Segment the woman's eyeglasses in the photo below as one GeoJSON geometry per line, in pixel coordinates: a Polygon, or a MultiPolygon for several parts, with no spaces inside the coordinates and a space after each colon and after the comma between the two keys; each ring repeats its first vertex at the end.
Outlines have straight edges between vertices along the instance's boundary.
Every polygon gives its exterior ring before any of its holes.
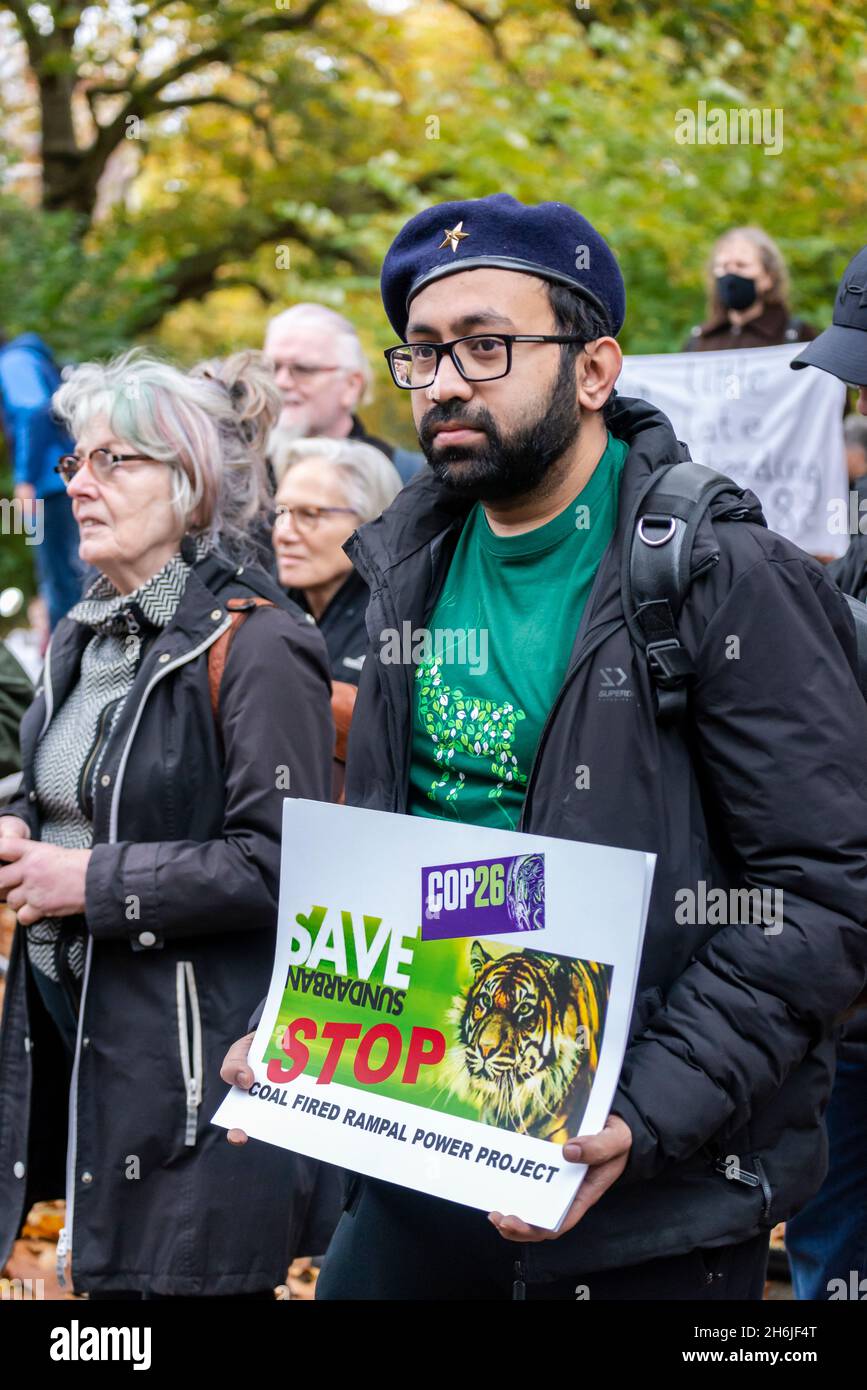
{"type": "Polygon", "coordinates": [[[54,469],[68,486],[86,461],[89,465],[97,481],[107,481],[119,465],[131,462],[159,462],[146,456],[117,454],[105,449],[95,449],[83,458],[71,454],[62,456],[54,469]]]}
{"type": "Polygon", "coordinates": [[[292,517],[297,530],[303,533],[308,533],[316,530],[324,516],[336,514],[346,514],[359,515],[354,509],[346,507],[299,505],[292,507],[279,503],[276,508],[275,519],[276,526],[288,516],[292,517]]]}

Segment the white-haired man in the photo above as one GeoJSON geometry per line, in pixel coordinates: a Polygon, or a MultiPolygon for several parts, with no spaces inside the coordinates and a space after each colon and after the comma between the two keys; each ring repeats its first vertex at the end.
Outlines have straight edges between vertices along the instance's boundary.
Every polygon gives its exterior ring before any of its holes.
{"type": "Polygon", "coordinates": [[[283,407],[276,431],[284,441],[305,437],[352,438],[380,449],[394,464],[404,482],[422,465],[422,455],[400,448],[369,434],[355,412],[359,404],[371,400],[372,372],[355,329],[348,319],[325,306],[301,302],[273,317],[267,326],[264,351],[274,364],[277,382],[283,395],[283,407]]]}

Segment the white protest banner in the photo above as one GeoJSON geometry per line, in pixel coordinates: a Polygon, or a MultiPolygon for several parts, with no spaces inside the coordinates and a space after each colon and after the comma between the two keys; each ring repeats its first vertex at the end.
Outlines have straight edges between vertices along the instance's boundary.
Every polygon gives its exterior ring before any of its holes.
{"type": "Polygon", "coordinates": [[[561,1222],[587,1169],[562,1159],[566,1138],[601,1131],[609,1112],[625,1052],[655,860],[652,854],[320,803],[285,800],[277,947],[268,998],[249,1056],[255,1081],[249,1092],[233,1088],[214,1116],[214,1123],[331,1163],[487,1211],[497,1210],[552,1229],[561,1222]]]}
{"type": "Polygon", "coordinates": [[[849,538],[839,525],[841,499],[849,496],[841,422],[845,385],[830,374],[813,368],[793,371],[788,364],[805,346],[798,343],[766,348],[625,357],[617,388],[621,395],[639,397],[659,407],[669,417],[677,437],[688,445],[693,459],[733,478],[739,485],[751,488],[760,500],[769,526],[811,554],[837,556],[845,552],[849,538]]]}

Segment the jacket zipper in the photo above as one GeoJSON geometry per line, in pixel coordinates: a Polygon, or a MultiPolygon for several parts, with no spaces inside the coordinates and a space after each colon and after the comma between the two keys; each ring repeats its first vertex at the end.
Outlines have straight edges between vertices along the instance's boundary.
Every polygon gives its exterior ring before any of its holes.
{"type": "Polygon", "coordinates": [[[69,997],[76,1013],[78,1008],[78,986],[70,964],[69,958],[72,945],[72,940],[68,933],[61,933],[55,952],[55,965],[58,975],[59,983],[69,997]]]}
{"type": "Polygon", "coordinates": [[[84,813],[92,818],[92,801],[88,794],[88,788],[89,780],[97,761],[103,745],[103,741],[110,728],[114,713],[121,700],[116,699],[104,707],[100,714],[93,743],[81,771],[78,788],[78,799],[79,805],[84,813]]]}
{"type": "MultiPolygon", "coordinates": [[[[61,1289],[66,1287],[65,1265],[71,1246],[71,1226],[69,1220],[70,1207],[69,1162],[69,1152],[67,1149],[67,1170],[66,1179],[67,1193],[66,1223],[59,1232],[56,1253],[56,1276],[61,1289]]],[[[52,718],[54,705],[51,666],[53,639],[47,647],[41,680],[44,696],[45,707],[43,721],[36,742],[42,737],[52,718]]],[[[75,1057],[70,1085],[70,1114],[72,1109],[79,1058],[81,1030],[81,1017],[79,1013],[79,1027],[77,1032],[75,1057]]],[[[88,937],[84,976],[86,978],[90,957],[90,938],[88,937]]]]}
{"type": "MultiPolygon", "coordinates": [[[[74,1174],[77,1144],[77,1094],[86,1000],[91,966],[93,937],[88,933],[76,1038],[76,1045],[70,1087],[68,1137],[66,1171],[66,1222],[59,1234],[57,1252],[57,1278],[61,1287],[66,1288],[65,1261],[72,1248],[75,1192],[74,1174]]],[[[131,746],[149,696],[154,687],[170,673],[197,657],[211,646],[231,625],[231,616],[204,641],[188,653],[167,663],[153,675],[142,695],[119,763],[112,796],[108,843],[116,843],[119,812],[119,798],[131,746]]],[[[45,675],[46,705],[51,708],[48,658],[50,648],[46,656],[45,675]]],[[[47,718],[42,730],[47,726],[47,718]]]]}
{"type": "Polygon", "coordinates": [[[46,651],[41,681],[45,697],[45,711],[43,721],[37,740],[41,738],[49,724],[53,714],[53,689],[51,683],[51,657],[54,641],[50,641],[46,651]]]}
{"type": "Polygon", "coordinates": [[[186,1098],[185,1145],[191,1147],[196,1145],[198,1111],[202,1098],[203,1078],[202,1033],[199,1003],[193,964],[189,961],[179,961],[176,965],[176,989],[177,1019],[180,1055],[186,1098]],[[192,1054],[190,1044],[190,1018],[192,1022],[192,1054]],[[189,1002],[189,1018],[187,1007],[189,1002]]]}

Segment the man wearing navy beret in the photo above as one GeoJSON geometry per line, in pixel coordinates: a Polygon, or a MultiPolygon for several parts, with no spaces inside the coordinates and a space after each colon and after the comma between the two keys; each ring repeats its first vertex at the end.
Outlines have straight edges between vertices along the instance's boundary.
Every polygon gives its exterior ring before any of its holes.
{"type": "MultiPolygon", "coordinates": [[[[766,528],[756,497],[731,484],[702,515],[683,557],[694,576],[674,627],[666,598],[670,637],[643,650],[625,613],[631,541],[659,542],[638,511],[658,472],[688,457],[665,416],[646,401],[615,397],[626,294],[616,259],[600,234],[576,210],[556,201],[531,207],[501,194],[423,210],[399,232],[384,262],[381,294],[398,342],[386,353],[395,385],[408,393],[427,465],[379,519],[362,527],[346,546],[372,593],[367,629],[375,640],[363,668],[349,749],[345,799],[353,805],[656,852],[657,862],[629,1043],[611,1114],[601,1133],[571,1136],[562,1156],[589,1169],[559,1233],[533,1228],[509,1213],[483,1213],[380,1181],[356,1177],[319,1281],[319,1298],[761,1299],[770,1229],[798,1209],[821,1184],[826,1155],[821,1119],[831,1085],[834,1022],[859,993],[867,975],[865,789],[867,785],[867,711],[855,678],[855,637],[845,602],[817,562],[766,528]],[[676,905],[702,887],[773,889],[782,908],[772,923],[721,921],[716,911],[686,921],[676,905]],[[407,671],[383,651],[387,632],[462,631],[467,640],[407,671]],[[439,712],[457,691],[473,695],[486,727],[472,739],[451,738],[439,712]],[[669,721],[660,673],[680,678],[670,644],[691,672],[685,712],[669,721]]],[[[523,1015],[517,1013],[490,1068],[507,1090],[524,1055],[523,1015]]]]}

